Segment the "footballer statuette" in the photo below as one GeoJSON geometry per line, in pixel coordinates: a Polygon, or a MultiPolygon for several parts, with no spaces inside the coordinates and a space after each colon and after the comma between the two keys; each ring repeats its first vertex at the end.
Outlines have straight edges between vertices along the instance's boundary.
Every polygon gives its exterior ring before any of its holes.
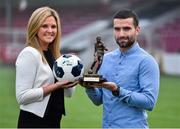
{"type": "Polygon", "coordinates": [[[92,83],[96,82],[94,83],[102,82],[106,81],[105,77],[104,79],[103,76],[98,74],[98,71],[102,63],[103,59],[103,58],[105,51],[109,51],[108,50],[104,45],[102,41],[101,43],[101,37],[98,36],[96,39],[94,55],[94,61],[91,66],[90,69],[89,69],[87,74],[84,74],[82,78],[80,78],[80,81],[83,82],[91,82],[89,83],[93,82],[92,83]]]}

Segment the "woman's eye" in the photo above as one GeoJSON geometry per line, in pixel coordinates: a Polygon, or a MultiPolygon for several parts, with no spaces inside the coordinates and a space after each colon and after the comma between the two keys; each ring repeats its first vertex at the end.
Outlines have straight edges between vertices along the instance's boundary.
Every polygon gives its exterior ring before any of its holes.
{"type": "Polygon", "coordinates": [[[56,29],[56,25],[54,25],[50,27],[54,29],[55,27],[56,29]]]}
{"type": "Polygon", "coordinates": [[[40,26],[43,28],[47,28],[49,26],[45,25],[40,26]]]}

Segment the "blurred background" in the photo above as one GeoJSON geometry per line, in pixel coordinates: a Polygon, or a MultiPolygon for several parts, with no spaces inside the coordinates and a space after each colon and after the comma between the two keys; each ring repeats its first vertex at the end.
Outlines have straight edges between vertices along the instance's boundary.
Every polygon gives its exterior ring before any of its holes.
{"type": "MultiPolygon", "coordinates": [[[[180,14],[180,0],[96,0],[28,0],[0,0],[0,128],[15,128],[17,121],[19,109],[15,96],[15,69],[14,65],[16,58],[20,51],[24,48],[27,22],[32,12],[37,8],[43,6],[49,6],[55,9],[60,14],[62,28],[61,51],[63,53],[76,53],[81,58],[86,69],[88,69],[93,61],[94,45],[97,36],[101,36],[102,40],[110,52],[117,47],[114,39],[112,27],[112,18],[114,13],[120,9],[125,8],[129,8],[136,11],[140,19],[141,34],[138,39],[140,46],[147,50],[150,54],[154,56],[158,63],[161,71],[160,90],[159,98],[156,107],[152,112],[148,112],[150,127],[157,128],[180,128],[180,104],[177,103],[180,98],[179,90],[180,92],[180,14]]],[[[83,88],[78,86],[72,98],[66,98],[66,111],[67,116],[63,117],[62,124],[62,128],[97,128],[101,127],[102,106],[96,107],[92,103],[87,97],[83,88]]]]}

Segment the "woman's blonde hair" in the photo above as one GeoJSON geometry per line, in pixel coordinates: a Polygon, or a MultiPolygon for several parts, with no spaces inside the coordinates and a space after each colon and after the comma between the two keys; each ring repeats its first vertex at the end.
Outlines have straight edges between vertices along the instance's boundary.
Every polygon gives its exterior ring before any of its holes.
{"type": "Polygon", "coordinates": [[[32,14],[28,22],[27,31],[27,35],[26,42],[27,46],[31,46],[31,47],[35,48],[41,53],[43,61],[45,62],[46,61],[44,56],[42,48],[41,48],[39,43],[37,34],[39,29],[43,23],[46,18],[50,16],[53,16],[55,18],[57,25],[57,35],[53,42],[49,45],[49,49],[56,60],[60,55],[60,45],[61,29],[61,25],[59,16],[57,12],[53,9],[49,7],[41,7],[37,9],[32,13],[32,14]]]}

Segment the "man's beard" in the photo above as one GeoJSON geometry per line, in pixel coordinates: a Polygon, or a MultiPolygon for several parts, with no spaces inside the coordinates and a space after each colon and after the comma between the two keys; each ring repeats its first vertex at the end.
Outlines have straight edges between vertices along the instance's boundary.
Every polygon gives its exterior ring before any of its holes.
{"type": "Polygon", "coordinates": [[[120,48],[128,48],[132,46],[134,44],[135,40],[134,38],[128,38],[128,41],[121,41],[117,39],[116,40],[117,45],[118,44],[120,48]]]}

